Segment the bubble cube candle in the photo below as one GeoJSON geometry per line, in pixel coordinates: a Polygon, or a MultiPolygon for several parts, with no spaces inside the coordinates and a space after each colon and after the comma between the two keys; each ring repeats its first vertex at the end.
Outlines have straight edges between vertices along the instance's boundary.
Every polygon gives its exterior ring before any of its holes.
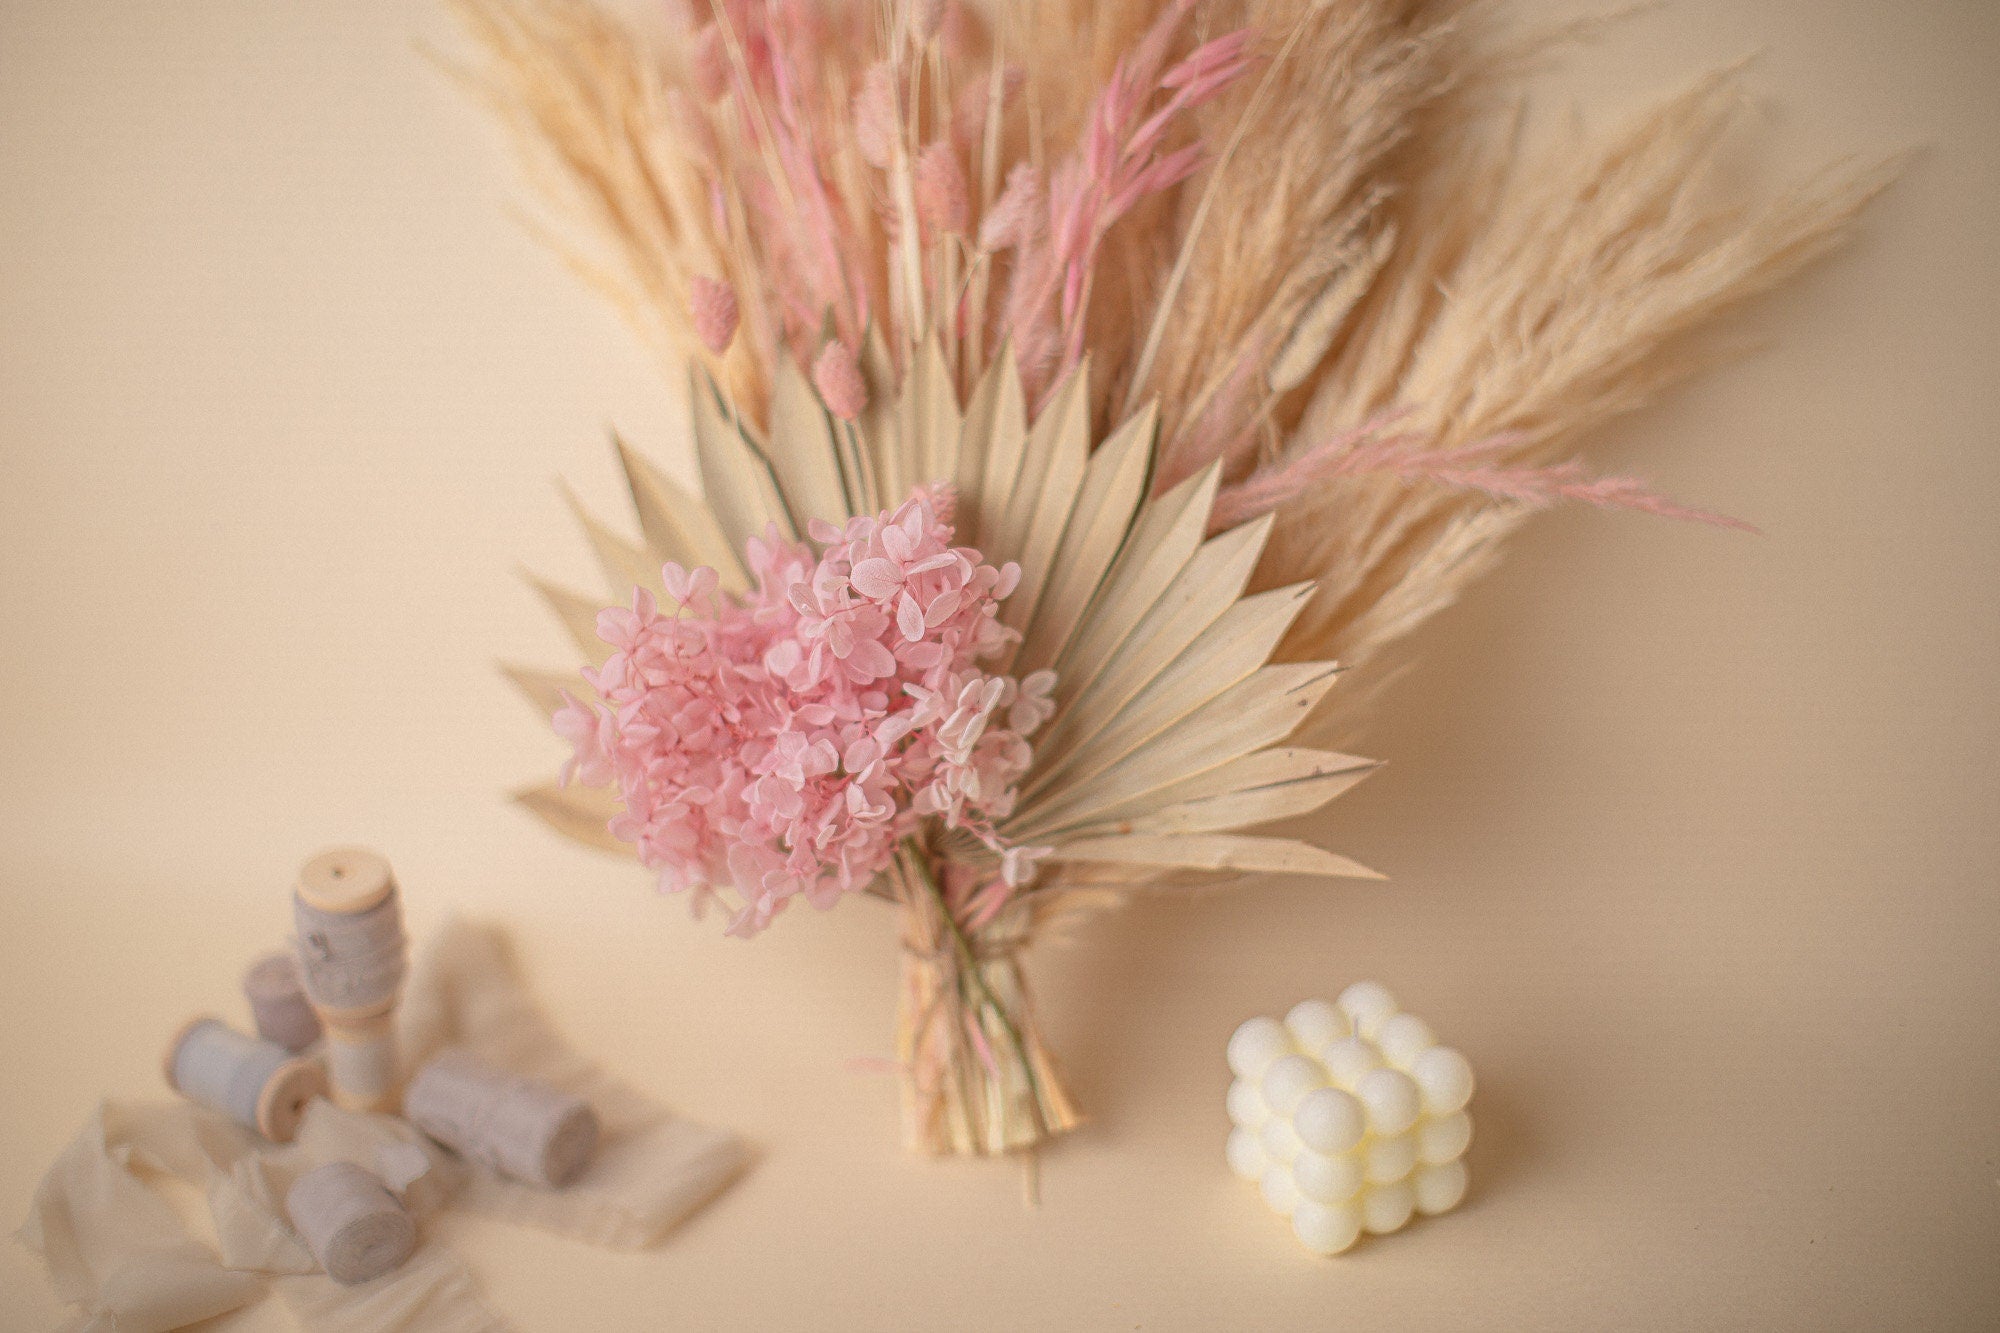
{"type": "Polygon", "coordinates": [[[1282,1022],[1262,1015],[1243,1022],[1228,1042],[1227,1059],[1235,1078],[1226,1097],[1232,1127],[1225,1155],[1234,1174],[1258,1185],[1268,1206],[1288,1220],[1306,1248],[1327,1256],[1344,1252],[1364,1233],[1385,1234],[1401,1229],[1414,1214],[1437,1215],[1456,1207],[1466,1193],[1467,1173],[1463,1158],[1473,1132],[1467,1106],[1473,1091],[1473,1071],[1462,1053],[1439,1044],[1424,1020],[1400,1011],[1390,993],[1376,982],[1357,982],[1333,1001],[1311,998],[1293,1007],[1282,1022]]]}

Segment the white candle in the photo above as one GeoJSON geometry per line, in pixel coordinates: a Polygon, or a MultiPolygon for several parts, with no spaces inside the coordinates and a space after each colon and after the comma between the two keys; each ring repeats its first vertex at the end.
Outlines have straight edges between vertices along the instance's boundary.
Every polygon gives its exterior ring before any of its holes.
{"type": "Polygon", "coordinates": [[[1311,998],[1293,1007],[1282,1022],[1262,1015],[1240,1025],[1228,1044],[1228,1064],[1236,1076],[1225,1102],[1232,1127],[1225,1155],[1234,1174],[1257,1185],[1272,1210],[1290,1219],[1296,1238],[1314,1253],[1332,1255],[1350,1248],[1362,1234],[1394,1233],[1416,1214],[1434,1216],[1457,1206],[1467,1189],[1464,1155],[1473,1129],[1466,1107],[1475,1087],[1471,1065],[1460,1052],[1440,1045],[1424,1020],[1400,1011],[1389,991],[1375,982],[1349,986],[1335,1002],[1311,998]]]}

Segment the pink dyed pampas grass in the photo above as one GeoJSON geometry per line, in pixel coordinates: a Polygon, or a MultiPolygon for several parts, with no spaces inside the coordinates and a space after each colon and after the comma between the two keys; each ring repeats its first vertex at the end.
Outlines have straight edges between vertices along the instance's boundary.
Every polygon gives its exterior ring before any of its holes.
{"type": "Polygon", "coordinates": [[[1467,0],[1037,0],[1036,4],[684,0],[665,32],[642,31],[581,0],[456,0],[484,55],[465,77],[513,128],[535,178],[582,230],[557,242],[690,380],[699,501],[621,445],[643,543],[586,520],[613,595],[543,589],[593,666],[584,674],[513,673],[572,744],[575,785],[535,787],[522,800],[576,838],[636,852],[672,888],[727,901],[739,934],[767,926],[784,904],[879,896],[901,907],[906,960],[898,1046],[908,1143],[928,1153],[1029,1149],[1077,1118],[1037,1032],[1019,954],[1057,920],[1122,893],[1254,871],[1365,875],[1354,863],[1265,828],[1331,800],[1368,768],[1309,739],[1352,720],[1329,693],[1334,664],[1364,667],[1459,594],[1527,514],[1565,502],[1743,527],[1582,463],[1580,448],[1708,356],[1698,328],[1833,248],[1889,172],[1835,168],[1746,197],[1712,169],[1742,117],[1739,72],[1711,76],[1606,135],[1571,134],[1537,151],[1520,132],[1518,72],[1573,33],[1503,41],[1467,0]]]}
{"type": "Polygon", "coordinates": [[[1338,479],[1380,475],[1474,492],[1534,511],[1570,501],[1610,510],[1624,510],[1753,533],[1758,529],[1740,520],[1676,503],[1640,479],[1628,476],[1591,476],[1578,459],[1538,466],[1505,461],[1517,441],[1507,436],[1460,446],[1424,448],[1421,437],[1390,432],[1386,421],[1366,424],[1262,467],[1232,486],[1220,497],[1210,517],[1211,531],[1222,531],[1281,508],[1286,503],[1338,479]]]}
{"type": "Polygon", "coordinates": [[[851,421],[860,416],[868,401],[868,390],[854,352],[839,340],[828,341],[813,366],[813,381],[829,411],[842,421],[851,421]]]}

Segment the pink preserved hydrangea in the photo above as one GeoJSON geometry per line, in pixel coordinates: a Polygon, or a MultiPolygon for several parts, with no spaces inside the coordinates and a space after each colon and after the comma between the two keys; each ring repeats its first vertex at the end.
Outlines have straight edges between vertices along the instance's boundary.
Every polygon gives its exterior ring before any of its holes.
{"type": "Polygon", "coordinates": [[[1039,670],[1021,681],[981,669],[1017,637],[995,615],[1019,578],[1017,566],[991,567],[976,549],[951,546],[950,498],[921,489],[894,513],[851,519],[843,529],[815,519],[810,532],[823,554],[771,532],[747,545],[755,589],[740,599],[720,595],[714,569],[665,566],[664,585],[674,606],[663,611],[643,588],[630,606],[601,612],[597,632],[615,651],[601,667],[583,673],[602,701],[594,707],[569,699],[555,717],[555,728],[575,749],[563,778],[619,786],[625,807],[609,828],[659,874],[662,889],[691,891],[698,909],[721,887],[741,899],[730,933],[752,934],[797,896],[822,908],[868,885],[926,818],[967,831],[997,853],[995,884],[1002,893],[1032,877],[1041,848],[1008,846],[994,829],[1010,812],[1032,755],[1026,738],[1048,717],[1053,673],[1039,670]]]}

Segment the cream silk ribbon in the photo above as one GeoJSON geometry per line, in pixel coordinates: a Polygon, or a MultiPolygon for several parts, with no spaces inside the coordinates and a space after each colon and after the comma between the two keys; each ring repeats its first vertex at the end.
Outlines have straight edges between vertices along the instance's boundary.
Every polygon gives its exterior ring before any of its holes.
{"type": "Polygon", "coordinates": [[[445,1046],[463,1046],[493,1065],[557,1085],[590,1101],[603,1124],[598,1150],[582,1176],[565,1190],[548,1191],[512,1182],[436,1147],[399,1118],[345,1111],[322,1099],[310,1106],[294,1143],[277,1147],[213,1112],[186,1102],[102,1103],[43,1179],[20,1237],[44,1257],[59,1295],[80,1310],[64,1329],[132,1333],[176,1328],[250,1304],[274,1288],[308,1333],[452,1333],[506,1326],[483,1302],[462,1259],[424,1233],[423,1218],[438,1207],[454,1206],[620,1249],[649,1247],[728,1184],[748,1163],[748,1151],[735,1135],[683,1120],[597,1068],[569,1048],[530,1001],[496,928],[453,921],[438,932],[413,971],[399,1014],[401,1049],[412,1068],[445,1046]],[[325,1276],[285,1221],[282,1199],[293,1178],[338,1158],[353,1161],[383,1175],[419,1217],[420,1243],[412,1259],[391,1275],[357,1287],[340,1287],[325,1276]],[[150,1176],[171,1177],[204,1192],[214,1227],[215,1249],[190,1235],[176,1210],[147,1183],[150,1176]]]}

